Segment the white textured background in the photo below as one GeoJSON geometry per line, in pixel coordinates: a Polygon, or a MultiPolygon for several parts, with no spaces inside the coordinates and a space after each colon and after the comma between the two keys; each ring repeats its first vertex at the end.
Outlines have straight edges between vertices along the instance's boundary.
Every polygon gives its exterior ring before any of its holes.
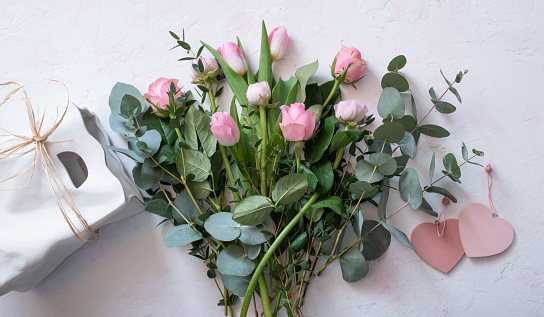
{"type": "MultiPolygon", "coordinates": [[[[402,53],[409,59],[405,71],[422,113],[431,107],[426,90],[433,85],[439,94],[446,87],[439,73],[440,68],[450,77],[460,70],[471,70],[458,88],[464,102],[452,115],[431,114],[427,122],[446,125],[453,135],[444,141],[423,137],[414,167],[426,176],[432,150],[440,157],[451,151],[459,157],[461,142],[486,152],[483,162],[493,161],[495,182],[493,193],[499,214],[511,222],[516,234],[513,245],[501,255],[480,259],[464,258],[447,276],[426,265],[413,252],[394,241],[384,256],[370,264],[371,271],[364,280],[350,284],[343,282],[337,262],[311,285],[304,308],[305,316],[544,316],[544,232],[542,166],[544,123],[541,103],[544,75],[544,1],[512,1],[381,1],[313,1],[293,3],[289,1],[56,1],[4,1],[0,7],[0,80],[24,83],[43,78],[59,79],[68,85],[74,103],[91,109],[106,123],[109,114],[108,97],[112,86],[119,81],[133,84],[143,92],[158,77],[179,78],[188,85],[187,65],[176,60],[184,55],[181,50],[168,51],[175,44],[168,31],[180,32],[185,27],[187,39],[194,47],[200,38],[215,46],[240,37],[255,69],[258,57],[261,18],[266,20],[269,30],[278,25],[286,25],[291,38],[285,59],[274,65],[276,73],[288,78],[299,67],[319,58],[321,66],[315,80],[322,82],[329,80],[329,65],[342,44],[356,46],[370,63],[367,77],[355,89],[343,87],[343,98],[355,98],[367,104],[373,114],[381,91],[379,81],[392,57],[402,53]]],[[[215,306],[219,298],[214,282],[205,277],[205,267],[198,259],[187,256],[185,248],[169,249],[162,244],[163,227],[155,228],[161,219],[147,212],[102,228],[100,238],[89,243],[70,257],[37,288],[26,293],[11,293],[0,298],[0,316],[221,316],[223,309],[215,306]]],[[[459,203],[449,208],[449,217],[456,217],[469,202],[487,202],[485,171],[474,166],[463,167],[462,187],[446,181],[441,184],[459,197],[459,203]]],[[[421,212],[405,209],[390,222],[408,233],[420,222],[434,220],[421,212]]],[[[440,208],[438,196],[428,196],[435,209],[440,208]]],[[[402,203],[397,199],[390,203],[390,211],[402,203]]],[[[366,216],[373,219],[376,210],[368,208],[366,216]]],[[[456,99],[449,93],[445,99],[452,102],[456,99]]],[[[120,138],[111,133],[118,145],[120,138]]]]}

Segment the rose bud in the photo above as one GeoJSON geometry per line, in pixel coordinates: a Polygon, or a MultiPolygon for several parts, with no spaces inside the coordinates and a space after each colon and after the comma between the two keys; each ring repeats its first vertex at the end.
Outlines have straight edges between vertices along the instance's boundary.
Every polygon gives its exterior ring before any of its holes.
{"type": "Polygon", "coordinates": [[[160,117],[165,117],[166,115],[157,109],[167,111],[167,107],[170,103],[170,98],[168,92],[170,92],[170,89],[172,82],[174,85],[177,93],[175,94],[174,99],[179,98],[183,96],[178,85],[178,80],[176,79],[159,78],[153,83],[149,87],[149,91],[142,96],[144,100],[147,100],[150,104],[151,108],[155,111],[156,115],[160,117]]]}
{"type": "Polygon", "coordinates": [[[302,141],[310,139],[315,132],[316,122],[316,112],[309,110],[305,110],[304,104],[300,103],[293,103],[290,107],[285,105],[280,107],[282,114],[282,122],[280,123],[280,127],[283,133],[285,140],[290,141],[302,141]]]}
{"type": "Polygon", "coordinates": [[[352,124],[356,123],[364,119],[365,116],[368,111],[368,107],[353,100],[347,100],[345,101],[341,101],[334,106],[335,114],[336,118],[343,123],[352,124]]]}
{"type": "Polygon", "coordinates": [[[238,126],[234,119],[226,112],[217,112],[212,115],[210,126],[211,126],[211,131],[214,135],[220,144],[224,146],[230,146],[234,145],[239,142],[240,135],[240,131],[238,126]]]}
{"type": "Polygon", "coordinates": [[[249,104],[253,106],[256,105],[264,105],[262,106],[268,105],[268,102],[271,97],[271,91],[269,85],[267,81],[263,81],[258,83],[250,84],[248,87],[246,94],[249,104]]]}
{"type": "Polygon", "coordinates": [[[217,50],[226,61],[233,70],[241,76],[247,72],[247,65],[244,57],[239,47],[235,43],[231,42],[225,43],[217,50]]]}
{"type": "Polygon", "coordinates": [[[207,79],[215,78],[219,73],[219,66],[215,58],[211,57],[212,58],[205,58],[201,56],[192,62],[191,67],[191,73],[192,83],[199,83],[207,79]],[[199,59],[202,63],[203,67],[202,73],[198,73],[195,69],[196,67],[198,70],[198,63],[199,59]]]}
{"type": "Polygon", "coordinates": [[[273,29],[269,35],[269,43],[272,60],[276,60],[280,59],[285,55],[288,45],[289,38],[285,27],[281,26],[273,29]]]}
{"type": "Polygon", "coordinates": [[[339,76],[349,65],[349,68],[345,75],[344,82],[350,84],[355,82],[362,78],[363,75],[367,69],[368,65],[368,62],[361,58],[360,52],[354,47],[349,47],[343,46],[339,52],[336,57],[334,68],[334,72],[335,76],[339,76]]]}

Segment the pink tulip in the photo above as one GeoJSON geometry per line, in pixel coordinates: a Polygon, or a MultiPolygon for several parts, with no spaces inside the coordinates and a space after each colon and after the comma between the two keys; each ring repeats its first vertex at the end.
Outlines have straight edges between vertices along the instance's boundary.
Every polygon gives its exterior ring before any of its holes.
{"type": "MultiPolygon", "coordinates": [[[[167,107],[170,103],[170,99],[168,93],[173,82],[177,92],[173,99],[176,99],[183,96],[178,85],[178,80],[176,79],[159,78],[153,83],[149,87],[149,91],[141,97],[146,100],[150,103],[151,108],[155,111],[158,109],[167,110],[167,107]]],[[[156,111],[157,116],[164,117],[164,115],[156,111]]]]}
{"type": "Polygon", "coordinates": [[[350,65],[349,69],[346,74],[345,81],[347,83],[352,83],[360,79],[366,71],[368,66],[368,62],[361,58],[361,54],[355,47],[349,47],[343,46],[337,55],[334,70],[334,74],[337,76],[341,74],[344,70],[346,68],[350,65]]]}
{"type": "Polygon", "coordinates": [[[317,113],[310,110],[305,110],[304,104],[300,103],[294,103],[289,107],[284,105],[280,107],[282,114],[282,123],[280,123],[280,127],[283,133],[285,140],[290,141],[302,141],[310,139],[315,131],[316,117],[317,113]]]}
{"type": "Polygon", "coordinates": [[[267,105],[269,100],[271,97],[271,91],[269,85],[267,81],[255,83],[249,85],[246,94],[246,96],[250,105],[267,105]]]}
{"type": "Polygon", "coordinates": [[[241,76],[247,72],[247,64],[243,55],[239,47],[235,43],[231,42],[225,43],[217,50],[226,61],[233,70],[241,76]]]}
{"type": "Polygon", "coordinates": [[[225,112],[217,112],[212,115],[212,119],[210,124],[212,132],[220,144],[224,146],[230,146],[234,145],[239,142],[240,135],[240,131],[237,124],[233,118],[229,114],[225,112]]]}
{"type": "Polygon", "coordinates": [[[269,43],[272,60],[276,60],[281,59],[285,55],[288,45],[289,38],[285,26],[281,26],[273,29],[269,35],[269,43]]]}
{"type": "Polygon", "coordinates": [[[368,111],[368,107],[353,100],[348,100],[344,101],[341,101],[334,106],[336,118],[341,121],[347,123],[355,123],[361,121],[365,116],[368,111]]]}

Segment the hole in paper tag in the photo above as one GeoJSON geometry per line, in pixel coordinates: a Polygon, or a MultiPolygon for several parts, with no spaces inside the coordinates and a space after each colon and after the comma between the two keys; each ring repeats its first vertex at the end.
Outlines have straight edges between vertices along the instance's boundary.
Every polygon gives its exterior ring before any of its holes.
{"type": "Polygon", "coordinates": [[[57,154],[57,156],[66,169],[72,182],[76,188],[79,188],[86,180],[88,176],[88,170],[86,165],[82,158],[76,153],[67,151],[57,154]]]}

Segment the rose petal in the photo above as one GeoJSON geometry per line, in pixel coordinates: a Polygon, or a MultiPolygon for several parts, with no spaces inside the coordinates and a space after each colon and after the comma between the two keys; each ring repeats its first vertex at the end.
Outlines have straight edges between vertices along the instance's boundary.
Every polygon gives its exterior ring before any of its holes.
{"type": "Polygon", "coordinates": [[[290,123],[286,124],[280,123],[280,127],[284,136],[285,140],[290,141],[300,141],[304,140],[305,131],[306,129],[304,125],[296,123],[290,123]]]}

